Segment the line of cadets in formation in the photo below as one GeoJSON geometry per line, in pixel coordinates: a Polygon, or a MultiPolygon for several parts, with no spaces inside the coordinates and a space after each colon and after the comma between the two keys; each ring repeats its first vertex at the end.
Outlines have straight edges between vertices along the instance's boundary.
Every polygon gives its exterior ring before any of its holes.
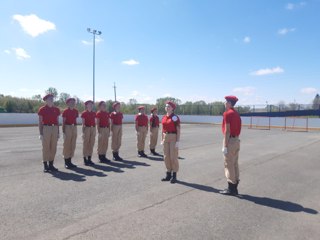
{"type": "MultiPolygon", "coordinates": [[[[98,155],[101,163],[107,163],[111,161],[106,158],[109,137],[112,132],[112,141],[111,145],[114,161],[122,161],[119,152],[121,146],[122,132],[122,125],[123,115],[120,111],[120,103],[116,101],[113,105],[114,111],[109,114],[106,110],[106,105],[103,101],[98,104],[99,110],[96,114],[93,110],[94,103],[91,101],[85,101],[86,110],[81,114],[82,122],[83,156],[85,165],[88,166],[94,165],[91,159],[96,136],[96,132],[98,132],[98,155]]],[[[226,110],[223,116],[222,131],[224,136],[222,152],[224,156],[225,174],[227,179],[228,187],[219,193],[229,195],[238,195],[238,185],[240,181],[238,159],[240,148],[241,119],[239,113],[233,108],[239,99],[234,96],[226,96],[225,106],[226,110]]],[[[42,140],[44,172],[54,172],[59,170],[53,166],[59,135],[59,122],[60,110],[53,103],[53,97],[50,93],[43,98],[46,104],[38,110],[40,138],[42,140]]],[[[168,101],[165,107],[166,113],[162,119],[162,126],[161,143],[163,147],[165,165],[167,170],[166,175],[162,180],[176,183],[177,179],[177,173],[179,169],[178,153],[180,138],[180,119],[174,112],[176,106],[174,102],[168,101]]],[[[144,151],[146,138],[150,125],[150,150],[153,155],[159,155],[155,150],[157,144],[159,127],[159,119],[156,108],[152,108],[150,120],[145,113],[145,108],[142,106],[138,108],[138,113],[135,117],[135,128],[137,136],[137,148],[139,157],[147,157],[144,151]]],[[[66,168],[72,168],[77,167],[71,161],[74,155],[76,146],[77,130],[77,119],[79,114],[75,107],[75,98],[69,98],[66,102],[69,107],[62,112],[63,121],[62,128],[64,141],[63,152],[66,168]]]]}
{"type": "MultiPolygon", "coordinates": [[[[106,156],[108,148],[110,134],[111,136],[111,147],[114,161],[123,161],[119,154],[122,138],[122,127],[123,115],[120,110],[120,103],[116,101],[113,105],[113,112],[109,113],[106,108],[106,103],[102,100],[98,105],[98,112],[93,111],[94,102],[90,100],[85,102],[85,111],[81,112],[82,126],[83,154],[84,165],[91,166],[95,164],[92,160],[93,150],[97,133],[98,135],[98,144],[97,151],[99,159],[101,163],[109,163],[110,161],[106,156]]],[[[42,145],[44,172],[55,172],[59,170],[54,167],[54,161],[57,149],[57,142],[60,136],[59,122],[60,110],[54,106],[53,95],[48,94],[42,98],[47,103],[38,110],[39,120],[39,126],[40,138],[42,145]]],[[[174,184],[177,180],[177,173],[179,169],[178,156],[178,152],[180,137],[180,119],[174,112],[176,107],[175,103],[168,101],[165,106],[166,114],[162,119],[162,128],[161,143],[163,146],[164,156],[164,160],[167,171],[166,175],[161,181],[169,181],[174,184]]],[[[150,140],[149,145],[151,154],[155,156],[162,156],[155,151],[157,144],[160,121],[157,112],[156,108],[151,109],[151,114],[150,118],[146,115],[144,106],[138,107],[138,113],[135,117],[135,128],[137,136],[137,148],[139,157],[148,157],[145,153],[145,143],[147,134],[150,130],[150,140]]],[[[75,107],[76,101],[73,97],[66,100],[67,108],[62,112],[62,117],[63,152],[66,168],[70,169],[78,167],[72,163],[76,147],[77,131],[77,120],[79,113],[75,107]]]]}

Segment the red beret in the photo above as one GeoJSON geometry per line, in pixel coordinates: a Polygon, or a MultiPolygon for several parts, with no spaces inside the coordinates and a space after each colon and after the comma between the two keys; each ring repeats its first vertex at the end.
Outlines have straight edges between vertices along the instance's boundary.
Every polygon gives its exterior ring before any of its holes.
{"type": "Polygon", "coordinates": [[[118,104],[119,106],[120,104],[120,102],[114,102],[112,106],[113,108],[114,110],[118,104]]]}
{"type": "Polygon", "coordinates": [[[152,113],[158,109],[155,107],[151,109],[151,113],[152,113]]]}
{"type": "Polygon", "coordinates": [[[67,104],[71,101],[75,101],[75,98],[69,98],[66,100],[66,104],[67,104]]]}
{"type": "Polygon", "coordinates": [[[176,104],[175,103],[171,101],[167,101],[166,104],[170,105],[173,109],[174,111],[176,108],[176,104]]]}
{"type": "Polygon", "coordinates": [[[84,103],[86,107],[89,103],[94,104],[92,100],[89,100],[84,103]]]}
{"type": "Polygon", "coordinates": [[[143,106],[139,106],[138,109],[139,110],[145,109],[145,107],[143,106]]]}
{"type": "Polygon", "coordinates": [[[104,104],[106,104],[105,101],[100,101],[98,105],[99,107],[104,104]]]}
{"type": "Polygon", "coordinates": [[[43,97],[43,101],[45,101],[49,98],[52,97],[53,98],[55,97],[51,94],[48,94],[43,97]]]}
{"type": "Polygon", "coordinates": [[[231,96],[233,95],[229,96],[225,96],[226,101],[231,101],[235,103],[239,100],[238,99],[236,96],[231,96]]]}

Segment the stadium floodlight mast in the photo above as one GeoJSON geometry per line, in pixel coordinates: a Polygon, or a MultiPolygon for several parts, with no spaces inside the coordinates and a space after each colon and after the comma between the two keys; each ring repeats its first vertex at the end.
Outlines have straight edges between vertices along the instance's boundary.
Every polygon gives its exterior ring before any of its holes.
{"type": "Polygon", "coordinates": [[[94,108],[95,106],[95,45],[96,35],[100,35],[103,33],[100,31],[94,29],[88,28],[87,27],[87,31],[93,35],[93,96],[94,108]]]}

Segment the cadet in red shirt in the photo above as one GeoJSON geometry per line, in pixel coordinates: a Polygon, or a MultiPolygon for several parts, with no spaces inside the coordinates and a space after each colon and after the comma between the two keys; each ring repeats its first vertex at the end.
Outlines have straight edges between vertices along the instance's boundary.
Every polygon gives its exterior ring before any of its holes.
{"type": "Polygon", "coordinates": [[[240,180],[239,177],[239,169],[238,160],[240,148],[240,142],[239,138],[241,131],[241,119],[239,114],[234,108],[234,107],[238,100],[238,98],[234,96],[225,96],[226,101],[225,104],[226,110],[223,116],[222,131],[224,136],[223,145],[222,151],[224,155],[225,169],[225,175],[227,179],[228,184],[228,188],[220,192],[221,194],[230,195],[238,195],[238,185],[240,180]]]}
{"type": "Polygon", "coordinates": [[[145,142],[148,131],[148,118],[146,114],[145,116],[145,108],[144,106],[140,106],[138,109],[139,112],[138,113],[135,117],[135,128],[137,136],[137,141],[138,157],[148,157],[145,153],[144,151],[145,147],[145,142]]]}
{"type": "Polygon", "coordinates": [[[63,147],[63,154],[65,161],[65,166],[67,169],[78,167],[72,163],[71,160],[73,157],[75,152],[77,136],[77,118],[79,117],[79,113],[77,109],[75,109],[75,105],[76,101],[74,98],[68,98],[65,103],[69,106],[63,111],[62,118],[63,116],[63,121],[62,126],[64,142],[63,147]]]}
{"type": "Polygon", "coordinates": [[[165,108],[166,112],[162,119],[162,143],[164,147],[164,157],[165,165],[167,170],[166,177],[161,180],[164,181],[171,181],[171,183],[176,183],[177,179],[177,173],[179,169],[178,154],[179,145],[180,137],[180,120],[178,116],[173,113],[176,108],[176,104],[174,102],[168,101],[165,108]]]}
{"type": "Polygon", "coordinates": [[[151,111],[151,115],[149,120],[150,124],[150,141],[149,143],[150,151],[154,156],[158,156],[161,154],[158,154],[155,150],[155,149],[157,145],[158,140],[159,124],[159,118],[157,114],[157,108],[152,108],[151,111]]]}
{"type": "Polygon", "coordinates": [[[109,162],[111,161],[106,158],[106,154],[108,147],[108,143],[110,132],[110,118],[109,114],[106,110],[106,104],[103,100],[98,104],[99,110],[96,114],[96,122],[98,134],[98,146],[97,150],[100,162],[105,163],[109,162]]]}
{"type": "Polygon", "coordinates": [[[123,115],[120,111],[120,104],[119,102],[115,102],[113,103],[113,107],[114,111],[110,114],[111,123],[112,139],[112,143],[111,145],[113,153],[113,160],[117,161],[121,161],[123,160],[119,155],[119,151],[121,146],[122,138],[122,125],[123,115]]]}
{"type": "Polygon", "coordinates": [[[96,131],[95,120],[96,114],[93,110],[93,101],[89,100],[85,102],[85,104],[86,110],[82,112],[81,116],[82,120],[82,126],[83,146],[83,151],[84,163],[86,166],[90,165],[90,166],[94,165],[94,164],[91,159],[93,151],[93,149],[95,141],[96,131]]]}
{"type": "Polygon", "coordinates": [[[42,142],[43,163],[44,167],[44,172],[52,171],[53,172],[58,171],[58,169],[54,167],[53,163],[55,158],[57,147],[57,142],[59,138],[59,120],[60,112],[59,108],[55,107],[53,101],[54,97],[52,94],[48,94],[42,98],[46,103],[46,105],[41,107],[38,112],[39,118],[39,130],[40,134],[39,138],[42,142]]]}

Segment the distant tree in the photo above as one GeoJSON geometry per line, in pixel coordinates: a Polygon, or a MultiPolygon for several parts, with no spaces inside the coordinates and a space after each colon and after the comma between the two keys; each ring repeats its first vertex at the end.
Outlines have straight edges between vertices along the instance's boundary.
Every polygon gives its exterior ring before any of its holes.
{"type": "Polygon", "coordinates": [[[35,95],[34,95],[30,98],[33,100],[41,101],[42,99],[41,95],[39,94],[35,95]]]}
{"type": "Polygon", "coordinates": [[[291,110],[296,111],[294,110],[299,110],[299,104],[295,103],[289,103],[288,105],[288,109],[291,110]]]}
{"type": "Polygon", "coordinates": [[[136,99],[129,99],[128,105],[137,105],[138,103],[136,99]]]}
{"type": "Polygon", "coordinates": [[[318,94],[317,94],[314,99],[313,101],[312,108],[316,110],[319,109],[320,109],[320,95],[318,94]]]}
{"type": "Polygon", "coordinates": [[[6,100],[4,104],[4,108],[6,111],[6,112],[10,113],[15,112],[16,108],[16,105],[13,99],[11,98],[10,98],[6,100]]]}
{"type": "Polygon", "coordinates": [[[52,94],[54,97],[55,100],[58,96],[58,93],[57,89],[53,87],[49,87],[45,92],[47,94],[52,94]]]}
{"type": "Polygon", "coordinates": [[[70,99],[70,94],[62,92],[61,94],[60,92],[59,98],[59,102],[64,103],[65,103],[65,102],[69,97],[70,99]]]}

